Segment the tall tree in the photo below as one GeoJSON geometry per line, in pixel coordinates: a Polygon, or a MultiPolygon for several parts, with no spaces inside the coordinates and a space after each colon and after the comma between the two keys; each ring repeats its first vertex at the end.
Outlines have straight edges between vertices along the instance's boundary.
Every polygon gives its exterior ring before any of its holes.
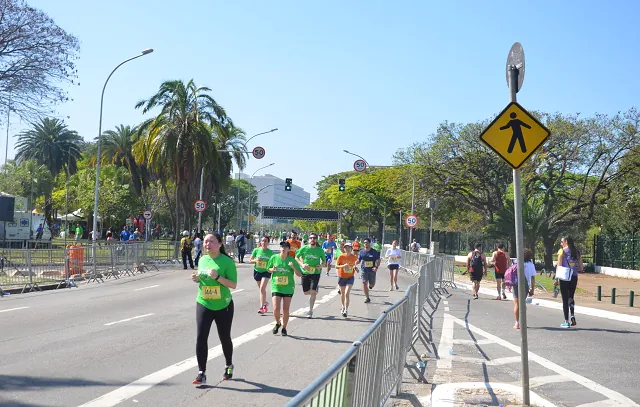
{"type": "MultiPolygon", "coordinates": [[[[72,175],[76,170],[77,160],[81,159],[80,143],[81,138],[75,131],[68,129],[64,122],[58,119],[43,118],[38,122],[33,123],[31,129],[18,134],[16,161],[20,163],[32,159],[48,169],[53,180],[63,170],[67,169],[72,175]]],[[[45,197],[44,211],[48,226],[53,225],[52,212],[51,189],[45,197]]]]}
{"type": "Polygon", "coordinates": [[[142,196],[142,192],[149,184],[149,175],[145,163],[137,162],[133,154],[133,147],[139,136],[139,134],[136,129],[129,126],[118,125],[115,130],[108,130],[103,132],[101,140],[102,146],[102,162],[110,163],[118,167],[124,167],[129,171],[134,187],[135,192],[138,196],[142,196]]]}
{"type": "Polygon", "coordinates": [[[50,112],[50,105],[68,100],[67,93],[60,85],[67,83],[73,83],[78,74],[75,65],[79,50],[79,42],[77,38],[67,33],[42,11],[30,6],[23,0],[0,0],[0,98],[2,104],[26,119],[34,119],[37,115],[50,112]]]}
{"type": "Polygon", "coordinates": [[[137,103],[135,108],[142,108],[143,113],[147,113],[156,108],[161,109],[157,116],[144,122],[140,128],[142,136],[136,146],[136,157],[145,156],[150,168],[155,171],[160,171],[167,165],[170,169],[170,178],[175,181],[176,188],[175,193],[177,205],[176,216],[176,231],[180,230],[180,210],[186,211],[197,196],[201,168],[217,167],[220,159],[215,141],[215,133],[224,131],[227,126],[232,124],[225,111],[208,93],[212,90],[205,87],[198,87],[191,79],[187,84],[180,80],[173,80],[162,83],[157,93],[137,103]]]}

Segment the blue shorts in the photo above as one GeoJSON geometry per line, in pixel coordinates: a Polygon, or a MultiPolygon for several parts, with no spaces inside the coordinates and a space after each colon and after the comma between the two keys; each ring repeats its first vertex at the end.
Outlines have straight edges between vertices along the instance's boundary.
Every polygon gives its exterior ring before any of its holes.
{"type": "Polygon", "coordinates": [[[331,262],[332,264],[332,260],[333,256],[332,254],[326,254],[326,262],[330,264],[331,262]]]}
{"type": "Polygon", "coordinates": [[[338,282],[338,286],[343,287],[349,285],[353,285],[355,281],[355,277],[354,276],[350,276],[352,277],[346,278],[339,277],[338,282]]]}
{"type": "Polygon", "coordinates": [[[264,278],[270,279],[271,277],[271,273],[267,272],[259,272],[255,270],[254,271],[254,280],[259,282],[260,281],[264,278]]]}

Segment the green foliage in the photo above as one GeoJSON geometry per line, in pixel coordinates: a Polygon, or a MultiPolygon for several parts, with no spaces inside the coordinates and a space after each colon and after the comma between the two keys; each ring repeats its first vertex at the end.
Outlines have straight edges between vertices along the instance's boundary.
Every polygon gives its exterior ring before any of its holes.
{"type": "MultiPolygon", "coordinates": [[[[249,200],[251,200],[251,215],[256,216],[260,214],[260,208],[256,192],[255,187],[246,180],[231,179],[228,192],[220,195],[221,214],[220,218],[221,222],[221,229],[226,230],[233,229],[237,229],[237,225],[240,224],[240,228],[246,228],[247,216],[247,212],[249,208],[249,200]],[[240,204],[240,222],[238,222],[237,212],[238,194],[238,185],[240,186],[239,190],[240,204]]],[[[218,214],[214,213],[215,217],[218,214]]]]}

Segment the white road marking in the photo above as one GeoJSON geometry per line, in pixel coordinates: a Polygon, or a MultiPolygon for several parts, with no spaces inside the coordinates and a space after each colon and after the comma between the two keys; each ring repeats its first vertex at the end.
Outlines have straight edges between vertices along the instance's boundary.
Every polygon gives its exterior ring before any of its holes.
{"type": "Polygon", "coordinates": [[[446,312],[450,311],[450,308],[448,306],[445,306],[445,311],[448,311],[446,312]]]}
{"type": "MultiPolygon", "coordinates": [[[[419,398],[419,402],[423,405],[427,405],[430,401],[431,406],[444,407],[456,407],[456,391],[463,389],[495,389],[505,391],[513,394],[513,396],[518,397],[521,401],[522,388],[507,383],[469,382],[461,382],[459,383],[447,383],[436,386],[431,395],[419,398]]],[[[554,404],[542,398],[535,393],[530,391],[530,401],[532,405],[543,407],[556,407],[554,404]]]]}
{"type": "Polygon", "coordinates": [[[146,314],[133,317],[126,319],[121,320],[108,323],[104,324],[105,326],[109,326],[120,323],[142,318],[154,315],[153,313],[148,313],[150,314],[146,314]]]}
{"type": "MultiPolygon", "coordinates": [[[[637,403],[623,395],[615,391],[605,387],[589,379],[562,367],[534,353],[529,352],[529,360],[535,362],[548,369],[568,378],[577,383],[582,385],[588,389],[601,394],[607,398],[616,402],[620,405],[629,406],[640,407],[637,403]]],[[[447,314],[453,323],[454,322],[488,339],[492,340],[498,344],[519,354],[521,353],[521,348],[503,339],[491,334],[464,321],[450,315],[445,313],[445,321],[447,314]]],[[[437,350],[440,352],[440,348],[437,350]]]]}
{"type": "Polygon", "coordinates": [[[602,400],[597,402],[582,404],[576,407],[603,407],[618,406],[618,404],[611,400],[602,400]]]}
{"type": "Polygon", "coordinates": [[[159,285],[154,285],[150,286],[136,289],[133,291],[140,291],[148,289],[153,288],[159,287],[159,285]]]}
{"type": "Polygon", "coordinates": [[[14,311],[24,309],[30,308],[27,306],[25,306],[23,307],[12,308],[8,309],[0,310],[0,313],[14,311]]]}
{"type": "MultiPolygon", "coordinates": [[[[545,376],[530,377],[530,387],[532,388],[541,386],[549,384],[572,381],[572,379],[561,375],[549,375],[545,376]]],[[[512,383],[515,385],[520,385],[520,380],[516,383],[512,383]]]]}
{"type": "MultiPolygon", "coordinates": [[[[197,358],[194,356],[150,374],[131,383],[103,395],[80,406],[81,407],[113,407],[151,388],[156,385],[185,372],[189,370],[197,368],[197,358]]],[[[269,324],[262,326],[233,339],[234,349],[243,344],[251,341],[272,330],[274,324],[270,322],[269,324]]],[[[223,355],[221,345],[217,346],[209,349],[208,362],[223,355]]],[[[316,301],[316,305],[322,304],[329,301],[337,295],[337,291],[333,290],[328,294],[316,301]]],[[[308,307],[294,311],[288,322],[298,319],[294,315],[298,315],[304,313],[308,307]]],[[[453,328],[453,320],[451,324],[453,328]]]]}
{"type": "Polygon", "coordinates": [[[452,356],[450,352],[453,348],[454,324],[453,318],[449,313],[444,313],[443,317],[442,332],[439,344],[438,345],[438,354],[437,369],[434,375],[433,382],[436,383],[445,383],[449,381],[449,377],[452,366],[452,356]]]}
{"type": "Polygon", "coordinates": [[[444,304],[447,305],[450,303],[446,300],[444,300],[444,304]]]}
{"type": "Polygon", "coordinates": [[[245,290],[243,289],[238,289],[230,292],[233,293],[231,294],[241,292],[245,290]]]}
{"type": "MultiPolygon", "coordinates": [[[[638,324],[640,324],[640,317],[632,315],[625,314],[593,308],[576,305],[575,308],[576,316],[585,315],[608,319],[617,321],[638,324]]],[[[554,301],[539,299],[533,297],[533,303],[527,305],[532,306],[540,306],[555,309],[562,310],[562,303],[554,301]]],[[[480,288],[479,293],[493,297],[496,291],[486,288],[480,288]]],[[[469,291],[473,290],[471,286],[467,284],[456,282],[456,286],[469,291]]],[[[513,293],[507,293],[508,300],[513,300],[513,293]]]]}
{"type": "Polygon", "coordinates": [[[482,339],[474,341],[475,340],[455,339],[453,341],[454,346],[455,345],[466,345],[471,346],[482,345],[486,345],[493,344],[494,342],[490,340],[486,339],[482,339]]]}
{"type": "Polygon", "coordinates": [[[498,366],[511,363],[521,363],[521,357],[519,356],[498,358],[490,360],[487,360],[483,358],[462,356],[454,355],[452,360],[456,361],[470,363],[484,364],[490,366],[498,366]]]}

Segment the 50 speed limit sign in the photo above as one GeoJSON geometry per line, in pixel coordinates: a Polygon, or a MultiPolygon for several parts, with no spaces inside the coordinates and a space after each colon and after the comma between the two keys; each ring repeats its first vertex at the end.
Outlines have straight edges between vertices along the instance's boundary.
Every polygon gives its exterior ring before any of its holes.
{"type": "Polygon", "coordinates": [[[196,212],[204,212],[206,209],[207,205],[205,201],[203,200],[196,200],[194,204],[194,209],[195,207],[196,212]]]}
{"type": "Polygon", "coordinates": [[[416,227],[418,223],[418,217],[412,214],[406,217],[405,222],[406,226],[410,228],[414,228],[416,227]]]}
{"type": "Polygon", "coordinates": [[[262,159],[266,154],[265,148],[258,146],[252,150],[252,154],[254,158],[258,159],[262,159]]]}
{"type": "Polygon", "coordinates": [[[366,170],[367,164],[365,160],[359,159],[360,160],[356,160],[353,165],[354,170],[358,172],[362,172],[366,170]]]}

